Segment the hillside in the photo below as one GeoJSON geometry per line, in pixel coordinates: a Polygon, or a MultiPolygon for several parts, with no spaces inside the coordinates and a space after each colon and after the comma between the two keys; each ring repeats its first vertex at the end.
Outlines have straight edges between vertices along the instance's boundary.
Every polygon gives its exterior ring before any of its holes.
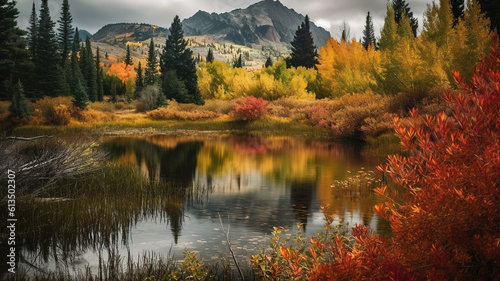
{"type": "MultiPolygon", "coordinates": [[[[266,45],[274,43],[283,43],[287,45],[293,40],[295,32],[304,19],[304,15],[298,13],[294,10],[286,7],[279,1],[269,0],[265,0],[252,5],[245,9],[237,9],[227,13],[218,14],[214,13],[210,14],[200,10],[196,14],[182,22],[184,31],[186,36],[213,36],[215,40],[221,42],[225,41],[241,45],[266,45]]],[[[315,44],[318,48],[326,44],[327,40],[331,37],[329,32],[311,22],[311,30],[315,44]]]]}
{"type": "Polygon", "coordinates": [[[144,41],[154,37],[166,36],[169,32],[168,29],[159,27],[154,25],[147,24],[125,23],[117,23],[115,24],[109,24],[105,26],[92,36],[93,41],[97,41],[111,43],[115,42],[117,40],[121,40],[125,39],[129,41],[131,40],[136,41],[144,41]]]}

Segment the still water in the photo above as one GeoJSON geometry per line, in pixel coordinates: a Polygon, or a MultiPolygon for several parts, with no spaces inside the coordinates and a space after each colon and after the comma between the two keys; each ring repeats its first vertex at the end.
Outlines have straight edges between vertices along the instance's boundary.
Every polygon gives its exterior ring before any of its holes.
{"type": "Polygon", "coordinates": [[[23,251],[27,263],[34,263],[41,267],[52,268],[62,261],[76,268],[87,265],[94,270],[98,270],[99,251],[104,259],[111,249],[124,257],[135,258],[148,251],[163,255],[172,254],[178,259],[183,259],[183,250],[197,251],[205,263],[230,257],[219,218],[221,217],[225,228],[230,227],[229,237],[240,262],[248,264],[249,257],[268,245],[268,239],[274,226],[283,226],[295,230],[297,223],[302,223],[307,235],[312,235],[321,230],[324,222],[320,207],[328,203],[336,217],[353,225],[357,223],[368,225],[376,232],[385,233],[389,230],[387,224],[376,216],[372,207],[381,200],[368,190],[342,190],[331,185],[336,181],[344,180],[361,169],[373,171],[382,159],[371,155],[358,144],[346,144],[281,137],[258,137],[229,135],[207,136],[168,136],[164,135],[142,136],[125,135],[102,138],[102,146],[110,155],[110,161],[121,167],[137,169],[147,181],[158,183],[158,191],[128,191],[135,183],[129,182],[130,187],[122,187],[129,199],[120,201],[120,195],[107,197],[105,193],[97,199],[74,199],[80,201],[59,216],[48,215],[46,224],[54,223],[58,228],[65,227],[76,230],[77,234],[66,234],[57,230],[46,230],[43,235],[51,237],[29,237],[30,243],[23,251]],[[98,243],[94,242],[104,238],[106,243],[98,243]],[[105,225],[114,225],[109,231],[105,225]],[[57,236],[49,232],[58,231],[57,236]]]}

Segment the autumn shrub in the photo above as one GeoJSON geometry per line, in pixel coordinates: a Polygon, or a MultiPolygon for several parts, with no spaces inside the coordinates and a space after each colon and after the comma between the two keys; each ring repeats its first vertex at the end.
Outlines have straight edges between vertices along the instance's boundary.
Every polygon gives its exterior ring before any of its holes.
{"type": "Polygon", "coordinates": [[[235,119],[240,120],[246,120],[251,121],[260,119],[262,117],[266,110],[267,101],[261,98],[256,98],[252,96],[247,97],[238,99],[232,109],[232,114],[235,119]]]}
{"type": "MultiPolygon", "coordinates": [[[[395,127],[402,144],[409,156],[392,155],[388,157],[387,165],[379,168],[388,173],[395,182],[406,190],[407,198],[403,204],[390,199],[375,208],[380,216],[389,219],[394,237],[394,250],[396,255],[401,258],[404,265],[409,268],[422,280],[497,280],[500,275],[500,72],[500,52],[496,43],[493,50],[474,70],[474,74],[469,83],[462,79],[457,71],[453,73],[457,82],[463,89],[458,93],[446,92],[444,96],[449,106],[449,114],[442,112],[436,116],[419,116],[416,110],[410,112],[413,119],[413,126],[404,126],[396,116],[395,127]]],[[[375,191],[387,198],[394,198],[389,188],[380,188],[375,191]]]]}
{"type": "Polygon", "coordinates": [[[37,101],[31,105],[33,114],[33,122],[36,124],[66,125],[69,124],[71,120],[71,116],[73,112],[73,107],[71,101],[71,97],[49,97],[45,96],[45,97],[37,101]]]}
{"type": "Polygon", "coordinates": [[[9,101],[0,101],[0,120],[3,120],[8,117],[9,113],[9,109],[10,103],[9,101]]]}
{"type": "Polygon", "coordinates": [[[158,97],[161,93],[161,89],[160,87],[155,85],[150,85],[152,86],[147,86],[141,93],[141,98],[140,98],[136,108],[138,112],[144,112],[152,110],[156,108],[157,108],[156,103],[158,97]]]}
{"type": "Polygon", "coordinates": [[[147,117],[154,120],[195,120],[208,119],[215,118],[220,116],[220,114],[210,111],[203,110],[187,111],[181,111],[175,108],[168,106],[169,107],[164,107],[151,111],[147,113],[147,117]]]}
{"type": "Polygon", "coordinates": [[[74,116],[80,121],[89,123],[94,122],[108,122],[116,120],[115,116],[113,113],[100,111],[92,109],[93,108],[87,108],[86,110],[82,110],[74,113],[74,116]]]}
{"type": "Polygon", "coordinates": [[[345,95],[339,98],[321,104],[310,106],[305,108],[305,118],[313,125],[324,128],[330,129],[335,137],[340,138],[362,138],[363,129],[367,124],[366,122],[384,114],[388,103],[388,98],[383,96],[371,93],[363,93],[361,94],[345,95]]]}
{"type": "Polygon", "coordinates": [[[205,110],[210,111],[217,113],[224,114],[229,114],[231,111],[233,107],[235,102],[232,100],[205,100],[205,104],[200,107],[205,110]]]}
{"type": "Polygon", "coordinates": [[[415,280],[410,271],[404,268],[391,250],[391,246],[384,237],[369,233],[367,226],[356,225],[349,234],[347,225],[340,224],[333,226],[334,217],[329,213],[328,206],[323,206],[322,210],[325,218],[324,230],[314,236],[307,238],[302,234],[300,223],[296,235],[282,235],[286,230],[281,227],[275,227],[271,239],[271,247],[252,257],[251,261],[256,277],[260,280],[415,280]]]}
{"type": "Polygon", "coordinates": [[[116,110],[131,110],[135,109],[135,105],[134,107],[132,104],[124,102],[118,102],[114,104],[116,110]]]}
{"type": "Polygon", "coordinates": [[[89,103],[88,108],[103,112],[114,112],[116,108],[115,104],[112,103],[107,101],[99,101],[101,102],[97,102],[89,103]]]}

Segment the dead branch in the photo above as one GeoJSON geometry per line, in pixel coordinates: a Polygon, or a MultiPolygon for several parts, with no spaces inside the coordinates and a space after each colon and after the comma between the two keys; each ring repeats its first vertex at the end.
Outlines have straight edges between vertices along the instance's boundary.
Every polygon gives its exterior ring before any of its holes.
{"type": "Polygon", "coordinates": [[[245,280],[244,276],[240,267],[238,263],[234,252],[232,248],[231,249],[231,244],[229,238],[229,231],[230,225],[228,225],[228,230],[225,229],[221,218],[220,213],[218,213],[220,223],[228,245],[229,250],[231,254],[237,268],[240,276],[243,281],[245,280]]]}

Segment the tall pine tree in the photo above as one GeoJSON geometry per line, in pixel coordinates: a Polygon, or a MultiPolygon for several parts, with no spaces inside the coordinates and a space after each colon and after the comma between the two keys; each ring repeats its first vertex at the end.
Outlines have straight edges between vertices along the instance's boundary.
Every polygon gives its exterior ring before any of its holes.
{"type": "Polygon", "coordinates": [[[153,38],[151,38],[151,41],[149,45],[149,49],[147,61],[147,65],[145,71],[145,78],[144,80],[146,85],[153,85],[157,83],[158,81],[158,61],[155,49],[153,38]]]}
{"type": "Polygon", "coordinates": [[[27,42],[23,37],[26,33],[18,28],[16,19],[19,13],[15,6],[16,2],[14,1],[0,0],[0,99],[5,100],[11,99],[13,89],[17,86],[15,85],[23,73],[23,69],[22,64],[28,63],[29,52],[26,49],[27,42]]]}
{"type": "Polygon", "coordinates": [[[303,23],[299,26],[291,43],[292,47],[292,53],[290,57],[286,61],[288,67],[297,67],[302,66],[308,68],[314,68],[318,62],[317,59],[318,55],[313,41],[312,34],[310,30],[310,24],[308,15],[307,14],[303,23]]]}
{"type": "Polygon", "coordinates": [[[142,67],[141,63],[139,60],[137,71],[136,85],[135,89],[134,96],[135,99],[139,98],[140,94],[144,87],[144,83],[142,67]]]}
{"type": "Polygon", "coordinates": [[[363,37],[362,42],[361,42],[365,49],[368,50],[369,46],[373,44],[373,46],[376,46],[376,41],[372,19],[369,11],[367,14],[365,27],[363,31],[363,37]]]}
{"type": "Polygon", "coordinates": [[[69,53],[71,49],[72,42],[73,36],[72,17],[69,10],[70,8],[68,0],[63,0],[61,11],[60,19],[58,21],[59,25],[57,39],[58,39],[61,55],[61,67],[65,68],[64,67],[68,58],[69,53]]]}
{"type": "Polygon", "coordinates": [[[418,19],[414,18],[413,16],[413,12],[411,12],[408,3],[405,2],[405,0],[394,0],[393,2],[393,6],[395,17],[395,21],[399,26],[402,16],[404,12],[409,19],[412,30],[415,38],[417,35],[418,23],[418,19]]]}
{"type": "Polygon", "coordinates": [[[126,55],[124,63],[128,66],[128,65],[132,65],[133,64],[131,56],[130,45],[127,45],[126,55]]]}
{"type": "Polygon", "coordinates": [[[103,81],[102,70],[100,64],[100,50],[98,46],[96,50],[95,62],[96,70],[96,74],[97,100],[99,101],[103,101],[104,92],[103,87],[103,81]]]}
{"type": "Polygon", "coordinates": [[[207,64],[208,63],[212,63],[214,59],[214,57],[213,52],[211,48],[209,48],[206,59],[207,64]]]}
{"type": "Polygon", "coordinates": [[[55,23],[52,21],[48,5],[48,0],[42,0],[40,11],[36,45],[35,72],[38,92],[42,95],[57,96],[66,94],[65,90],[67,86],[62,69],[60,66],[60,56],[57,51],[58,49],[58,44],[55,35],[54,29],[55,23]]]}
{"type": "MultiPolygon", "coordinates": [[[[178,16],[175,17],[169,30],[170,32],[166,41],[160,60],[160,64],[162,76],[163,89],[167,98],[171,99],[173,98],[182,103],[186,103],[205,104],[199,90],[196,72],[196,61],[192,56],[192,51],[187,48],[187,42],[184,40],[183,35],[182,25],[178,16]],[[176,95],[175,92],[180,93],[183,91],[169,91],[168,84],[170,80],[175,80],[168,77],[167,73],[173,74],[178,80],[180,84],[183,84],[186,89],[186,94],[176,95]]],[[[182,85],[178,86],[182,89],[182,85]]]]}
{"type": "Polygon", "coordinates": [[[91,43],[88,36],[85,42],[85,47],[80,53],[80,60],[86,60],[85,64],[86,68],[82,69],[85,80],[87,86],[87,90],[88,96],[89,101],[94,102],[97,100],[97,81],[96,68],[92,51],[91,43]]]}
{"type": "Polygon", "coordinates": [[[28,48],[29,48],[32,61],[35,61],[36,51],[37,32],[38,28],[38,19],[36,11],[35,3],[33,2],[32,6],[32,10],[29,21],[28,34],[28,48]]]}

